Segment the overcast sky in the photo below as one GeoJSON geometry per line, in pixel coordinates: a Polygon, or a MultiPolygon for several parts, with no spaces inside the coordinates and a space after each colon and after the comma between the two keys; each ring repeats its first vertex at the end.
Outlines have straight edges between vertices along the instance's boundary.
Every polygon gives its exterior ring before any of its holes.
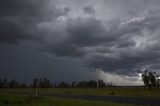
{"type": "Polygon", "coordinates": [[[146,69],[160,73],[160,0],[0,0],[0,75],[1,78],[14,78],[18,80],[27,82],[36,77],[39,78],[47,77],[54,81],[73,81],[97,79],[102,79],[107,82],[112,81],[119,85],[131,85],[142,84],[142,82],[139,78],[139,74],[146,69]]]}

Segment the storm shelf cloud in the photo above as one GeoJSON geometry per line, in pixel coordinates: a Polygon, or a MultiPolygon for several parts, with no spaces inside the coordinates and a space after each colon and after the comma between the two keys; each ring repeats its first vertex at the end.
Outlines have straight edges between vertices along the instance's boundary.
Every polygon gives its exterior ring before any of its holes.
{"type": "MultiPolygon", "coordinates": [[[[71,72],[70,69],[74,73],[74,69],[79,69],[78,73],[85,73],[82,71],[83,69],[87,71],[87,68],[95,69],[95,75],[98,70],[102,79],[104,78],[104,74],[102,75],[103,71],[109,79],[108,80],[112,79],[111,74],[118,76],[127,76],[132,78],[126,80],[131,80],[146,68],[148,68],[159,73],[160,65],[160,6],[159,8],[160,2],[159,0],[46,0],[0,0],[0,44],[1,50],[8,52],[5,47],[9,49],[14,45],[19,45],[23,46],[16,51],[21,51],[22,47],[27,44],[31,47],[33,47],[32,51],[45,54],[47,58],[57,62],[62,65],[60,67],[65,66],[70,68],[61,72],[64,75],[71,72]],[[70,61],[70,64],[66,65],[64,61],[70,61]],[[77,63],[76,68],[71,63],[77,63]]],[[[1,65],[6,66],[7,65],[6,60],[1,60],[1,65]]],[[[1,57],[6,55],[2,52],[0,53],[1,57]]],[[[85,76],[90,76],[88,71],[86,72],[85,76]]],[[[44,63],[49,60],[45,59],[44,63]]],[[[27,52],[22,55],[27,55],[27,52]]],[[[13,55],[18,57],[19,52],[17,55],[13,55]]],[[[54,65],[52,66],[53,70],[54,70],[54,65]]],[[[56,70],[63,70],[61,69],[55,69],[56,70]]],[[[6,70],[4,68],[0,70],[6,70]]],[[[97,78],[97,75],[93,76],[97,78]]],[[[138,82],[135,81],[137,85],[138,82]]],[[[57,72],[53,72],[54,74],[57,72]]],[[[16,67],[15,70],[16,73],[16,67]]]]}

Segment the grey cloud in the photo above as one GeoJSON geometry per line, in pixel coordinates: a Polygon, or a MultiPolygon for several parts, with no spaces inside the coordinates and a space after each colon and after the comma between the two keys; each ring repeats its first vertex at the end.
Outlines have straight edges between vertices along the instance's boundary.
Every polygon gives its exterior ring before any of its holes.
{"type": "Polygon", "coordinates": [[[68,8],[61,9],[57,9],[55,6],[50,4],[50,0],[46,2],[45,0],[22,0],[1,0],[0,3],[0,13],[1,11],[0,18],[0,38],[1,42],[15,43],[21,40],[26,39],[32,39],[36,36],[40,36],[40,34],[39,30],[37,26],[41,23],[47,21],[53,20],[62,15],[66,15],[69,10],[68,9],[68,8]]]}
{"type": "Polygon", "coordinates": [[[83,17],[79,17],[75,19],[68,19],[68,20],[64,29],[62,30],[65,30],[66,37],[64,38],[67,38],[53,45],[49,43],[49,44],[46,45],[46,48],[50,49],[49,50],[57,55],[64,56],[84,56],[85,54],[84,52],[79,50],[80,49],[84,47],[90,46],[88,47],[90,47],[98,45],[105,43],[106,43],[111,40],[109,39],[115,39],[107,33],[106,29],[103,25],[101,20],[96,19],[92,17],[82,18],[83,17]]]}
{"type": "Polygon", "coordinates": [[[83,8],[85,13],[89,14],[90,15],[94,15],[95,13],[95,9],[91,6],[87,6],[83,8]]]}
{"type": "MultiPolygon", "coordinates": [[[[139,13],[138,9],[132,9],[133,7],[136,8],[139,2],[137,0],[131,9],[129,7],[127,4],[131,5],[133,1],[127,1],[124,7],[123,6],[124,0],[119,1],[116,5],[120,6],[122,12],[120,16],[113,19],[107,21],[100,18],[96,14],[97,10],[89,6],[82,8],[83,13],[79,13],[80,15],[70,13],[70,17],[67,13],[72,11],[69,6],[63,7],[63,9],[59,9],[55,6],[49,8],[45,1],[40,2],[38,1],[31,1],[31,0],[23,2],[19,0],[9,2],[2,0],[0,3],[0,10],[2,13],[0,19],[0,34],[1,42],[12,42],[17,40],[28,39],[35,40],[39,47],[39,50],[51,54],[53,54],[58,57],[81,58],[87,67],[91,67],[96,69],[99,68],[107,72],[112,72],[118,74],[122,74],[133,75],[136,73],[140,72],[143,67],[148,66],[154,68],[159,66],[160,57],[159,52],[159,40],[160,16],[157,8],[152,8],[145,6],[145,9],[141,3],[142,9],[139,13]],[[86,16],[86,12],[90,16],[86,16]],[[128,10],[134,10],[132,12],[128,10]],[[123,17],[127,17],[124,20],[123,17]],[[3,11],[5,8],[6,12],[3,11]],[[94,14],[93,16],[90,14],[94,14]]],[[[114,13],[110,12],[112,16],[114,13]]],[[[114,2],[109,4],[114,4],[115,0],[114,2]]]]}
{"type": "Polygon", "coordinates": [[[41,52],[38,52],[33,46],[31,42],[25,41],[26,42],[22,42],[18,45],[13,45],[1,44],[0,47],[0,72],[0,78],[9,78],[7,79],[15,78],[16,80],[30,84],[34,78],[41,78],[46,77],[50,79],[53,83],[62,81],[71,82],[75,81],[84,80],[96,79],[96,75],[95,74],[88,71],[86,70],[89,70],[85,67],[83,67],[83,65],[81,62],[81,60],[73,59],[64,59],[66,58],[61,59],[54,57],[56,58],[51,58],[41,52]]]}
{"type": "MultiPolygon", "coordinates": [[[[118,74],[127,74],[134,75],[137,73],[142,71],[142,69],[146,66],[150,66],[153,70],[154,68],[154,64],[160,65],[156,62],[159,61],[160,56],[159,55],[159,50],[152,51],[153,47],[149,47],[153,45],[155,46],[156,45],[152,44],[153,40],[152,37],[157,39],[158,41],[159,37],[160,36],[155,35],[153,29],[155,30],[155,29],[159,28],[159,24],[157,22],[155,25],[154,21],[159,22],[159,21],[158,17],[160,16],[155,17],[155,14],[150,14],[145,17],[147,18],[138,19],[142,17],[137,17],[137,19],[132,19],[134,21],[131,21],[127,24],[122,27],[119,24],[119,27],[115,27],[114,29],[108,30],[103,27],[98,27],[106,30],[102,31],[103,30],[97,30],[102,33],[103,33],[102,39],[99,40],[100,34],[96,34],[94,27],[89,33],[84,30],[82,31],[83,28],[86,28],[88,32],[93,26],[93,25],[88,28],[84,27],[87,25],[85,25],[82,27],[77,27],[78,31],[77,32],[75,25],[73,29],[71,26],[73,25],[70,25],[71,31],[68,32],[75,32],[73,33],[68,33],[70,34],[79,37],[75,37],[79,40],[73,39],[71,36],[71,41],[69,42],[73,42],[74,45],[83,44],[83,46],[78,46],[77,49],[79,48],[86,47],[91,47],[96,49],[93,53],[90,49],[86,53],[85,50],[83,56],[89,56],[88,60],[88,66],[91,67],[96,68],[100,68],[106,71],[112,72],[118,74]],[[135,36],[140,37],[142,37],[142,41],[139,41],[143,43],[140,46],[140,48],[136,48],[137,43],[135,39],[134,38],[135,36]],[[103,51],[99,51],[96,47],[97,45],[106,46],[103,51]],[[143,33],[146,28],[149,30],[153,30],[149,33],[153,35],[146,35],[147,32],[143,33]],[[147,41],[143,41],[145,39],[147,39],[147,41]],[[145,48],[142,48],[144,44],[145,48]],[[151,44],[147,43],[151,42],[151,44]],[[153,25],[154,27],[151,26],[153,25]],[[84,32],[82,33],[79,32],[84,32]]],[[[99,26],[96,23],[95,26],[99,26]]],[[[87,24],[87,22],[84,23],[87,24]]],[[[102,23],[99,24],[102,25],[102,23]]],[[[72,22],[75,23],[77,22],[72,22]]]]}
{"type": "Polygon", "coordinates": [[[88,66],[93,67],[96,69],[99,68],[104,70],[105,71],[114,73],[119,74],[134,75],[139,72],[140,72],[145,68],[150,67],[151,70],[155,70],[158,71],[156,67],[160,65],[159,62],[160,61],[159,48],[157,48],[158,43],[160,38],[159,35],[159,31],[157,32],[160,26],[159,21],[159,16],[157,12],[155,13],[157,14],[149,14],[144,18],[140,19],[140,18],[135,19],[135,18],[127,24],[124,25],[124,27],[119,27],[121,28],[117,30],[114,32],[119,32],[119,39],[111,46],[114,46],[110,52],[101,53],[101,52],[96,53],[92,55],[91,55],[88,66]],[[134,37],[138,36],[137,40],[141,40],[137,43],[134,37]],[[138,43],[142,43],[139,46],[141,47],[136,47],[138,43]]]}
{"type": "Polygon", "coordinates": [[[135,74],[142,72],[144,68],[148,68],[152,69],[152,70],[156,68],[153,66],[159,66],[159,57],[160,57],[158,53],[150,52],[145,51],[141,53],[137,53],[136,51],[127,49],[126,50],[122,52],[118,51],[115,53],[116,52],[112,52],[112,55],[107,56],[103,54],[95,55],[90,59],[88,63],[90,63],[87,65],[96,69],[102,69],[104,71],[118,74],[127,75],[137,75],[135,74]],[[134,55],[130,55],[130,54],[134,54],[134,55]],[[135,54],[136,54],[138,55],[135,56],[135,54]],[[132,52],[134,53],[129,53],[132,52]]]}

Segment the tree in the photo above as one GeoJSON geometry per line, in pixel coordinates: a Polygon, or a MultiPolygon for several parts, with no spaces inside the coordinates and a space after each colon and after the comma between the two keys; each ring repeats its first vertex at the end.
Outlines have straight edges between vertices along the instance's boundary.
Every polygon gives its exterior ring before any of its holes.
{"type": "Polygon", "coordinates": [[[98,86],[101,87],[105,87],[106,86],[106,82],[105,84],[103,80],[98,80],[98,86]]]}
{"type": "Polygon", "coordinates": [[[115,86],[117,85],[112,82],[108,82],[106,85],[106,86],[111,87],[115,86]]]}
{"type": "Polygon", "coordinates": [[[73,83],[72,81],[71,87],[74,88],[75,87],[77,82],[75,80],[73,83]]]}
{"type": "Polygon", "coordinates": [[[149,75],[149,77],[151,86],[156,86],[156,76],[155,78],[156,73],[155,72],[151,72],[150,70],[149,75]]]}
{"type": "Polygon", "coordinates": [[[4,87],[3,86],[2,79],[0,79],[0,88],[4,87]]]}
{"type": "Polygon", "coordinates": [[[32,87],[35,88],[39,87],[38,86],[38,79],[35,78],[33,81],[32,87]]]}
{"type": "Polygon", "coordinates": [[[142,73],[142,78],[145,86],[149,86],[149,79],[148,74],[148,70],[145,70],[143,74],[142,73]]]}
{"type": "Polygon", "coordinates": [[[61,82],[60,82],[58,87],[62,88],[66,88],[70,85],[69,84],[63,81],[61,82]]]}
{"type": "Polygon", "coordinates": [[[38,83],[38,79],[35,78],[33,81],[32,87],[35,89],[35,97],[37,97],[37,91],[38,83]]]}
{"type": "Polygon", "coordinates": [[[24,83],[22,83],[18,86],[21,88],[27,88],[27,85],[24,83]]]}
{"type": "Polygon", "coordinates": [[[157,81],[156,79],[157,87],[158,89],[160,85],[160,75],[156,75],[156,76],[157,81]]]}
{"type": "Polygon", "coordinates": [[[9,88],[15,88],[19,87],[18,81],[17,83],[13,78],[9,83],[9,88]]]}
{"type": "Polygon", "coordinates": [[[83,88],[88,87],[88,82],[86,81],[82,81],[78,83],[77,86],[78,87],[82,87],[83,88]]]}
{"type": "Polygon", "coordinates": [[[43,83],[41,77],[39,80],[38,87],[42,88],[43,87],[43,83]]]}
{"type": "Polygon", "coordinates": [[[157,85],[156,72],[152,72],[152,71],[145,70],[143,74],[142,73],[142,78],[145,86],[149,86],[150,91],[152,86],[156,86],[157,85]]]}
{"type": "Polygon", "coordinates": [[[51,81],[49,79],[45,78],[41,79],[41,77],[39,80],[38,87],[43,88],[48,88],[52,87],[51,81]]]}
{"type": "Polygon", "coordinates": [[[53,85],[50,80],[51,79],[46,79],[46,86],[44,87],[49,88],[53,86],[53,85]]]}
{"type": "Polygon", "coordinates": [[[9,86],[8,79],[3,79],[2,83],[2,87],[5,88],[7,88],[9,86]]]}
{"type": "Polygon", "coordinates": [[[92,88],[96,88],[97,86],[97,82],[95,80],[92,80],[88,81],[88,82],[87,86],[92,88]]]}

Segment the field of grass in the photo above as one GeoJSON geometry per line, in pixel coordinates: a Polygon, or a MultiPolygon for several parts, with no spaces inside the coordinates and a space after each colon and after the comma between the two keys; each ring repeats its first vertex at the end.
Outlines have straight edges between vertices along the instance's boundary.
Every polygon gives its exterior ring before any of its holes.
{"type": "MultiPolygon", "coordinates": [[[[143,87],[107,87],[105,88],[38,88],[38,93],[46,93],[53,94],[51,93],[62,94],[67,94],[84,95],[95,95],[102,96],[107,95],[124,96],[134,96],[151,97],[155,97],[160,98],[160,87],[159,89],[155,88],[152,88],[152,90],[150,90],[147,88],[146,87],[145,91],[143,87]]],[[[19,93],[27,93],[31,95],[32,94],[35,92],[35,89],[29,88],[24,89],[20,88],[16,88],[18,89],[0,89],[0,92],[4,92],[19,93]]]]}
{"type": "Polygon", "coordinates": [[[152,96],[156,97],[160,97],[160,89],[153,88],[152,90],[147,89],[143,90],[145,89],[142,87],[108,87],[106,88],[57,88],[51,89],[53,88],[49,89],[38,89],[38,92],[45,93],[60,93],[71,94],[86,95],[96,95],[100,96],[109,95],[124,96],[139,96],[152,97],[152,96]]]}
{"type": "MultiPolygon", "coordinates": [[[[53,106],[51,105],[58,106],[134,106],[136,105],[124,104],[107,102],[90,101],[73,99],[64,99],[49,97],[40,97],[36,98],[32,95],[35,95],[35,89],[31,88],[3,88],[1,89],[0,90],[0,106],[53,106]],[[23,94],[27,94],[29,96],[23,96],[23,94]]],[[[144,88],[142,87],[107,87],[105,88],[38,88],[38,94],[44,94],[65,94],[84,95],[95,95],[102,96],[106,95],[121,96],[136,96],[149,97],[160,98],[160,89],[152,88],[152,90],[149,90],[148,88],[144,90],[144,88]]]]}
{"type": "Polygon", "coordinates": [[[68,99],[64,99],[49,97],[39,97],[35,98],[35,97],[19,95],[15,94],[3,93],[1,91],[0,96],[0,106],[137,106],[135,105],[129,104],[115,103],[109,102],[105,102],[89,101],[84,100],[68,99]]]}

